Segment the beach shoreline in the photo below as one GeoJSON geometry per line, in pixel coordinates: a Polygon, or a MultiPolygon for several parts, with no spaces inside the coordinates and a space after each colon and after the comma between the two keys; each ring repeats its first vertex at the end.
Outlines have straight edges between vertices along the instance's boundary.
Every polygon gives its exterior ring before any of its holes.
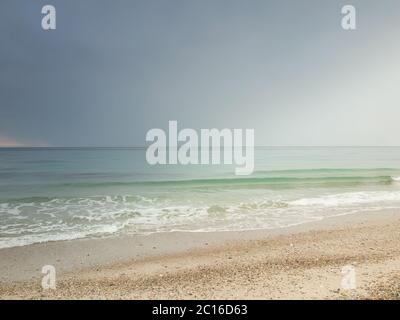
{"type": "MultiPolygon", "coordinates": [[[[74,299],[78,298],[125,299],[309,299],[374,298],[377,294],[375,288],[381,288],[379,292],[385,292],[386,288],[393,288],[393,277],[400,275],[400,212],[387,210],[376,212],[368,212],[338,216],[286,228],[233,232],[174,232],[154,234],[143,236],[122,236],[100,239],[82,239],[51,242],[11,248],[0,249],[0,299],[74,299]],[[341,268],[347,265],[355,266],[357,278],[357,290],[346,290],[341,289],[341,268]],[[41,287],[43,265],[54,265],[57,273],[57,289],[44,291],[41,287]]],[[[382,293],[384,298],[393,296],[382,293]]]]}

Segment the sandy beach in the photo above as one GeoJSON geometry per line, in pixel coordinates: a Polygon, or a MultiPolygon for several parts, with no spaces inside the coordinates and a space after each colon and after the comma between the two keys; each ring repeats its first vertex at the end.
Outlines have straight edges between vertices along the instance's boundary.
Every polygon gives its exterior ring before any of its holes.
{"type": "Polygon", "coordinates": [[[0,299],[366,299],[400,299],[400,212],[379,212],[336,217],[288,228],[239,232],[195,233],[167,233],[144,236],[131,236],[103,239],[89,239],[53,242],[0,250],[0,299]],[[43,265],[54,265],[57,273],[57,288],[53,290],[42,290],[41,283],[43,265]],[[341,284],[343,277],[342,268],[348,265],[355,267],[356,289],[346,290],[341,284]]]}

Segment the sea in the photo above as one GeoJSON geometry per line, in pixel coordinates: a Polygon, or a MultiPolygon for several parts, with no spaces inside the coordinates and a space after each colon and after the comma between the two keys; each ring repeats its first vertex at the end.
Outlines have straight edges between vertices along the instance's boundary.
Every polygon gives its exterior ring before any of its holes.
{"type": "Polygon", "coordinates": [[[0,249],[50,241],[168,232],[194,232],[233,231],[282,228],[324,219],[328,217],[400,209],[400,147],[256,147],[255,152],[255,165],[253,174],[246,176],[235,176],[235,165],[149,165],[146,160],[146,148],[0,148],[0,249]]]}

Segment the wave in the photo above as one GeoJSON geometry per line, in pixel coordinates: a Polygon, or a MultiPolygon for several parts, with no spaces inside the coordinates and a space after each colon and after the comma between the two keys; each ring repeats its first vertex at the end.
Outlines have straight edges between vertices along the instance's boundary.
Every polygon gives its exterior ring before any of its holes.
{"type": "MultiPolygon", "coordinates": [[[[389,184],[400,180],[400,170],[388,168],[356,169],[340,168],[341,169],[329,168],[314,169],[278,170],[264,171],[263,170],[255,171],[252,175],[247,177],[241,176],[241,177],[230,174],[220,174],[216,176],[202,176],[185,179],[170,179],[161,176],[155,180],[151,180],[151,175],[147,175],[147,179],[140,179],[140,175],[129,173],[124,174],[120,172],[103,174],[95,173],[73,173],[53,180],[54,176],[50,181],[41,180],[40,188],[43,192],[40,194],[53,194],[52,191],[58,191],[60,195],[66,190],[78,190],[81,195],[83,189],[92,189],[127,188],[127,190],[144,188],[165,187],[228,187],[230,188],[251,186],[258,187],[285,188],[306,186],[329,187],[347,186],[365,184],[389,184]]],[[[31,190],[33,185],[25,185],[19,182],[17,187],[23,190],[31,190]]],[[[7,188],[12,187],[12,184],[8,183],[7,188]]],[[[146,176],[142,174],[142,178],[146,176]]]]}
{"type": "Polygon", "coordinates": [[[400,201],[400,191],[371,191],[365,192],[352,192],[335,194],[323,196],[307,198],[304,198],[290,202],[290,205],[299,206],[318,206],[331,207],[350,206],[366,204],[378,204],[384,202],[396,202],[400,201]]]}
{"type": "Polygon", "coordinates": [[[368,183],[383,184],[389,184],[395,180],[389,175],[384,175],[382,176],[335,176],[313,177],[275,177],[233,178],[229,177],[225,178],[205,179],[172,180],[156,181],[124,182],[107,181],[101,182],[82,182],[66,183],[60,184],[60,186],[74,188],[87,188],[114,187],[123,186],[127,187],[132,186],[148,186],[152,187],[157,186],[202,186],[200,185],[208,186],[227,185],[225,186],[244,185],[267,185],[276,186],[283,185],[287,186],[292,185],[313,184],[330,186],[328,185],[353,184],[364,184],[368,183]]]}
{"type": "MultiPolygon", "coordinates": [[[[161,198],[133,195],[84,197],[76,198],[27,198],[19,202],[0,203],[0,248],[24,245],[40,242],[112,235],[120,232],[139,234],[145,234],[157,232],[184,231],[235,231],[267,228],[279,228],[321,219],[330,216],[391,208],[400,208],[400,191],[364,191],[327,194],[315,194],[307,196],[299,194],[297,198],[291,199],[280,196],[280,192],[270,196],[263,194],[256,196],[251,192],[234,201],[228,200],[216,203],[215,198],[209,198],[205,201],[196,202],[161,198]]],[[[217,198],[228,196],[225,192],[217,198]]],[[[237,199],[237,192],[232,194],[237,199]]]]}
{"type": "Polygon", "coordinates": [[[135,181],[118,181],[64,182],[47,186],[40,185],[41,189],[37,196],[32,196],[31,186],[27,197],[20,194],[18,198],[0,200],[0,248],[54,240],[61,240],[108,235],[125,232],[142,233],[181,231],[233,231],[263,228],[278,228],[320,219],[330,215],[336,215],[391,208],[400,209],[399,169],[377,168],[375,169],[314,169],[263,171],[256,171],[252,177],[221,176],[217,177],[181,180],[135,181]]]}

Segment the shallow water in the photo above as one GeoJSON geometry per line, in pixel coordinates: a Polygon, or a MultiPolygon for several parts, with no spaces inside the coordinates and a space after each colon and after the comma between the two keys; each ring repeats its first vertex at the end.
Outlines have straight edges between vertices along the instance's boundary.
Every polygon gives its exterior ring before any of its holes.
{"type": "Polygon", "coordinates": [[[256,148],[255,171],[251,176],[234,176],[234,165],[179,165],[151,166],[146,163],[144,148],[52,149],[0,149],[0,248],[16,246],[46,241],[111,235],[121,233],[146,233],[166,231],[197,231],[240,230],[264,228],[276,228],[308,222],[330,216],[394,208],[400,208],[400,148],[323,148],[256,148]]]}

